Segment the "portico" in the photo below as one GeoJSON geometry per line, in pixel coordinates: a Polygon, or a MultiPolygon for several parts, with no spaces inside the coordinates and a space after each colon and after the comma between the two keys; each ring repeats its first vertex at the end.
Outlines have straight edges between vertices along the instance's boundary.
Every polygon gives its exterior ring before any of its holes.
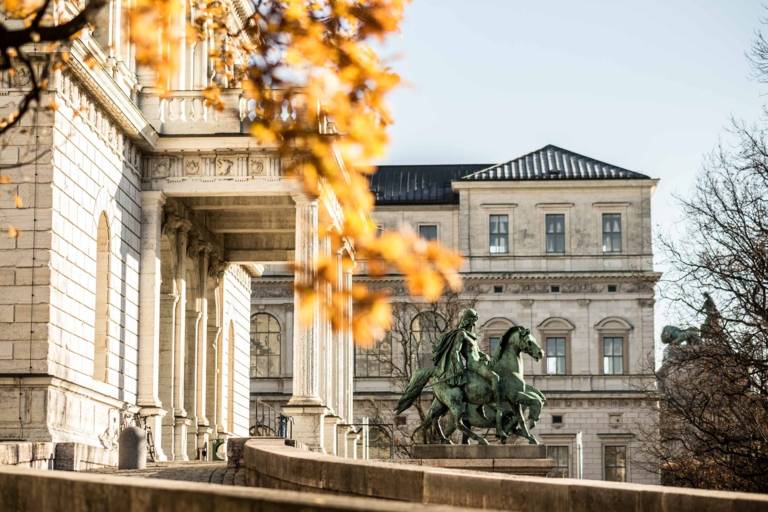
{"type": "MultiPolygon", "coordinates": [[[[141,278],[140,300],[139,375],[138,406],[153,432],[159,459],[186,460],[209,457],[209,440],[248,434],[250,299],[250,280],[259,277],[265,265],[295,264],[297,282],[311,281],[317,256],[330,256],[330,242],[318,234],[321,215],[340,226],[339,209],[325,200],[306,197],[294,181],[281,175],[279,158],[264,148],[254,146],[253,138],[233,137],[226,142],[216,137],[216,146],[227,142],[230,148],[200,147],[200,138],[193,150],[184,138],[167,140],[159,152],[145,157],[142,195],[141,278]]],[[[295,333],[291,403],[283,413],[294,418],[293,436],[316,450],[335,453],[336,424],[351,422],[352,339],[350,325],[335,334],[321,309],[316,305],[312,322],[302,324],[298,310],[293,313],[295,333]]],[[[351,275],[341,270],[341,253],[337,257],[342,288],[351,288],[351,275]]]]}

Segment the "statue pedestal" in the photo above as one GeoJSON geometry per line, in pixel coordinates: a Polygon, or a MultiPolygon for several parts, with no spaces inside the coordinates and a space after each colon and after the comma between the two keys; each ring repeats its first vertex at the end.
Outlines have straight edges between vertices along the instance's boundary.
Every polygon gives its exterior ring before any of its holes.
{"type": "Polygon", "coordinates": [[[554,460],[546,457],[546,447],[542,445],[480,445],[476,444],[468,445],[421,444],[413,446],[412,453],[413,463],[438,467],[454,469],[466,469],[479,471],[536,476],[547,476],[553,469],[555,465],[554,460]]]}

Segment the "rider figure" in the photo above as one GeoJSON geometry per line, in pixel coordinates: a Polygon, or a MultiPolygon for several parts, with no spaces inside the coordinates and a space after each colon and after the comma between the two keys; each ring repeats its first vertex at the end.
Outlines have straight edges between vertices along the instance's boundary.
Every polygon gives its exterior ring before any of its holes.
{"type": "MultiPolygon", "coordinates": [[[[442,365],[443,375],[449,376],[449,382],[458,387],[463,387],[467,382],[466,371],[475,372],[488,382],[493,392],[493,398],[496,403],[496,419],[498,431],[502,431],[501,426],[502,412],[499,402],[499,375],[490,369],[490,359],[487,354],[480,350],[474,328],[478,318],[477,312],[471,308],[465,310],[462,314],[458,328],[445,334],[435,348],[434,353],[434,362],[436,366],[442,365]]],[[[467,398],[465,393],[464,408],[464,415],[466,415],[467,398]]],[[[485,416],[481,406],[480,413],[485,416]]],[[[463,422],[463,418],[456,419],[463,422]]]]}

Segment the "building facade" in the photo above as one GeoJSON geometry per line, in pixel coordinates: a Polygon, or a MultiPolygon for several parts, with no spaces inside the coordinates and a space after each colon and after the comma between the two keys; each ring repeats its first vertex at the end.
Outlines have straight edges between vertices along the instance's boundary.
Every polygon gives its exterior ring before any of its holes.
{"type": "MultiPolygon", "coordinates": [[[[58,109],[41,108],[27,113],[20,125],[3,138],[0,158],[8,183],[3,180],[0,213],[4,231],[12,226],[19,236],[0,239],[0,440],[8,444],[39,443],[38,458],[52,465],[80,468],[116,464],[116,441],[121,429],[133,420],[150,428],[157,460],[212,458],[217,439],[249,434],[251,286],[265,264],[297,263],[308,269],[323,246],[318,234],[318,215],[339,216],[336,205],[304,197],[295,181],[284,176],[275,148],[263,145],[249,135],[249,104],[238,84],[222,84],[225,109],[217,112],[204,102],[203,89],[216,77],[204,42],[189,36],[174,48],[173,58],[182,64],[171,79],[169,94],[162,94],[149,71],[136,68],[134,50],[125,37],[121,0],[110,0],[94,33],[86,30],[73,42],[67,66],[55,72],[41,104],[58,104],[58,109]]],[[[296,352],[313,353],[348,344],[335,359],[298,361],[292,400],[295,431],[309,445],[319,444],[316,424],[324,421],[335,434],[335,423],[350,421],[351,408],[320,386],[318,373],[338,375],[337,387],[351,389],[351,338],[347,330],[334,336],[324,330],[296,328],[296,352]]],[[[27,76],[4,76],[2,115],[14,109],[29,84],[27,76]]],[[[230,26],[242,26],[253,8],[250,2],[232,0],[230,26]]],[[[58,2],[53,17],[65,19],[77,12],[77,2],[58,2]]],[[[193,13],[180,12],[181,22],[193,13]]]]}
{"type": "MultiPolygon", "coordinates": [[[[459,308],[470,304],[479,312],[478,332],[483,349],[489,352],[507,327],[520,324],[531,329],[546,355],[539,363],[525,355],[525,377],[549,399],[534,433],[547,445],[560,473],[566,476],[658,484],[658,475],[645,470],[639,445],[640,432],[657,424],[645,391],[653,385],[654,329],[654,286],[659,277],[652,267],[651,196],[658,180],[553,146],[549,146],[499,165],[382,166],[370,183],[376,196],[376,221],[384,228],[410,227],[426,239],[434,239],[464,255],[464,291],[447,305],[430,306],[410,302],[397,275],[376,283],[393,291],[396,315],[391,335],[370,350],[357,349],[355,377],[355,418],[385,423],[398,444],[406,444],[419,419],[413,410],[394,418],[391,411],[414,367],[430,363],[432,343],[459,308]]],[[[252,396],[278,404],[290,395],[291,321],[290,281],[276,274],[254,283],[253,343],[265,347],[263,340],[272,338],[277,351],[266,348],[252,350],[252,396]]]]}

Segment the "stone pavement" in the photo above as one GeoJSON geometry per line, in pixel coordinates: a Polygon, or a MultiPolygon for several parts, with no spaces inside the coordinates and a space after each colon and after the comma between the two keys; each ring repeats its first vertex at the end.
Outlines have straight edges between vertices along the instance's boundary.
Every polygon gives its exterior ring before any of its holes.
{"type": "Polygon", "coordinates": [[[226,462],[189,461],[191,462],[172,462],[147,464],[146,469],[140,470],[101,469],[89,471],[92,473],[171,480],[241,486],[245,486],[245,471],[235,467],[228,467],[226,462]]]}

